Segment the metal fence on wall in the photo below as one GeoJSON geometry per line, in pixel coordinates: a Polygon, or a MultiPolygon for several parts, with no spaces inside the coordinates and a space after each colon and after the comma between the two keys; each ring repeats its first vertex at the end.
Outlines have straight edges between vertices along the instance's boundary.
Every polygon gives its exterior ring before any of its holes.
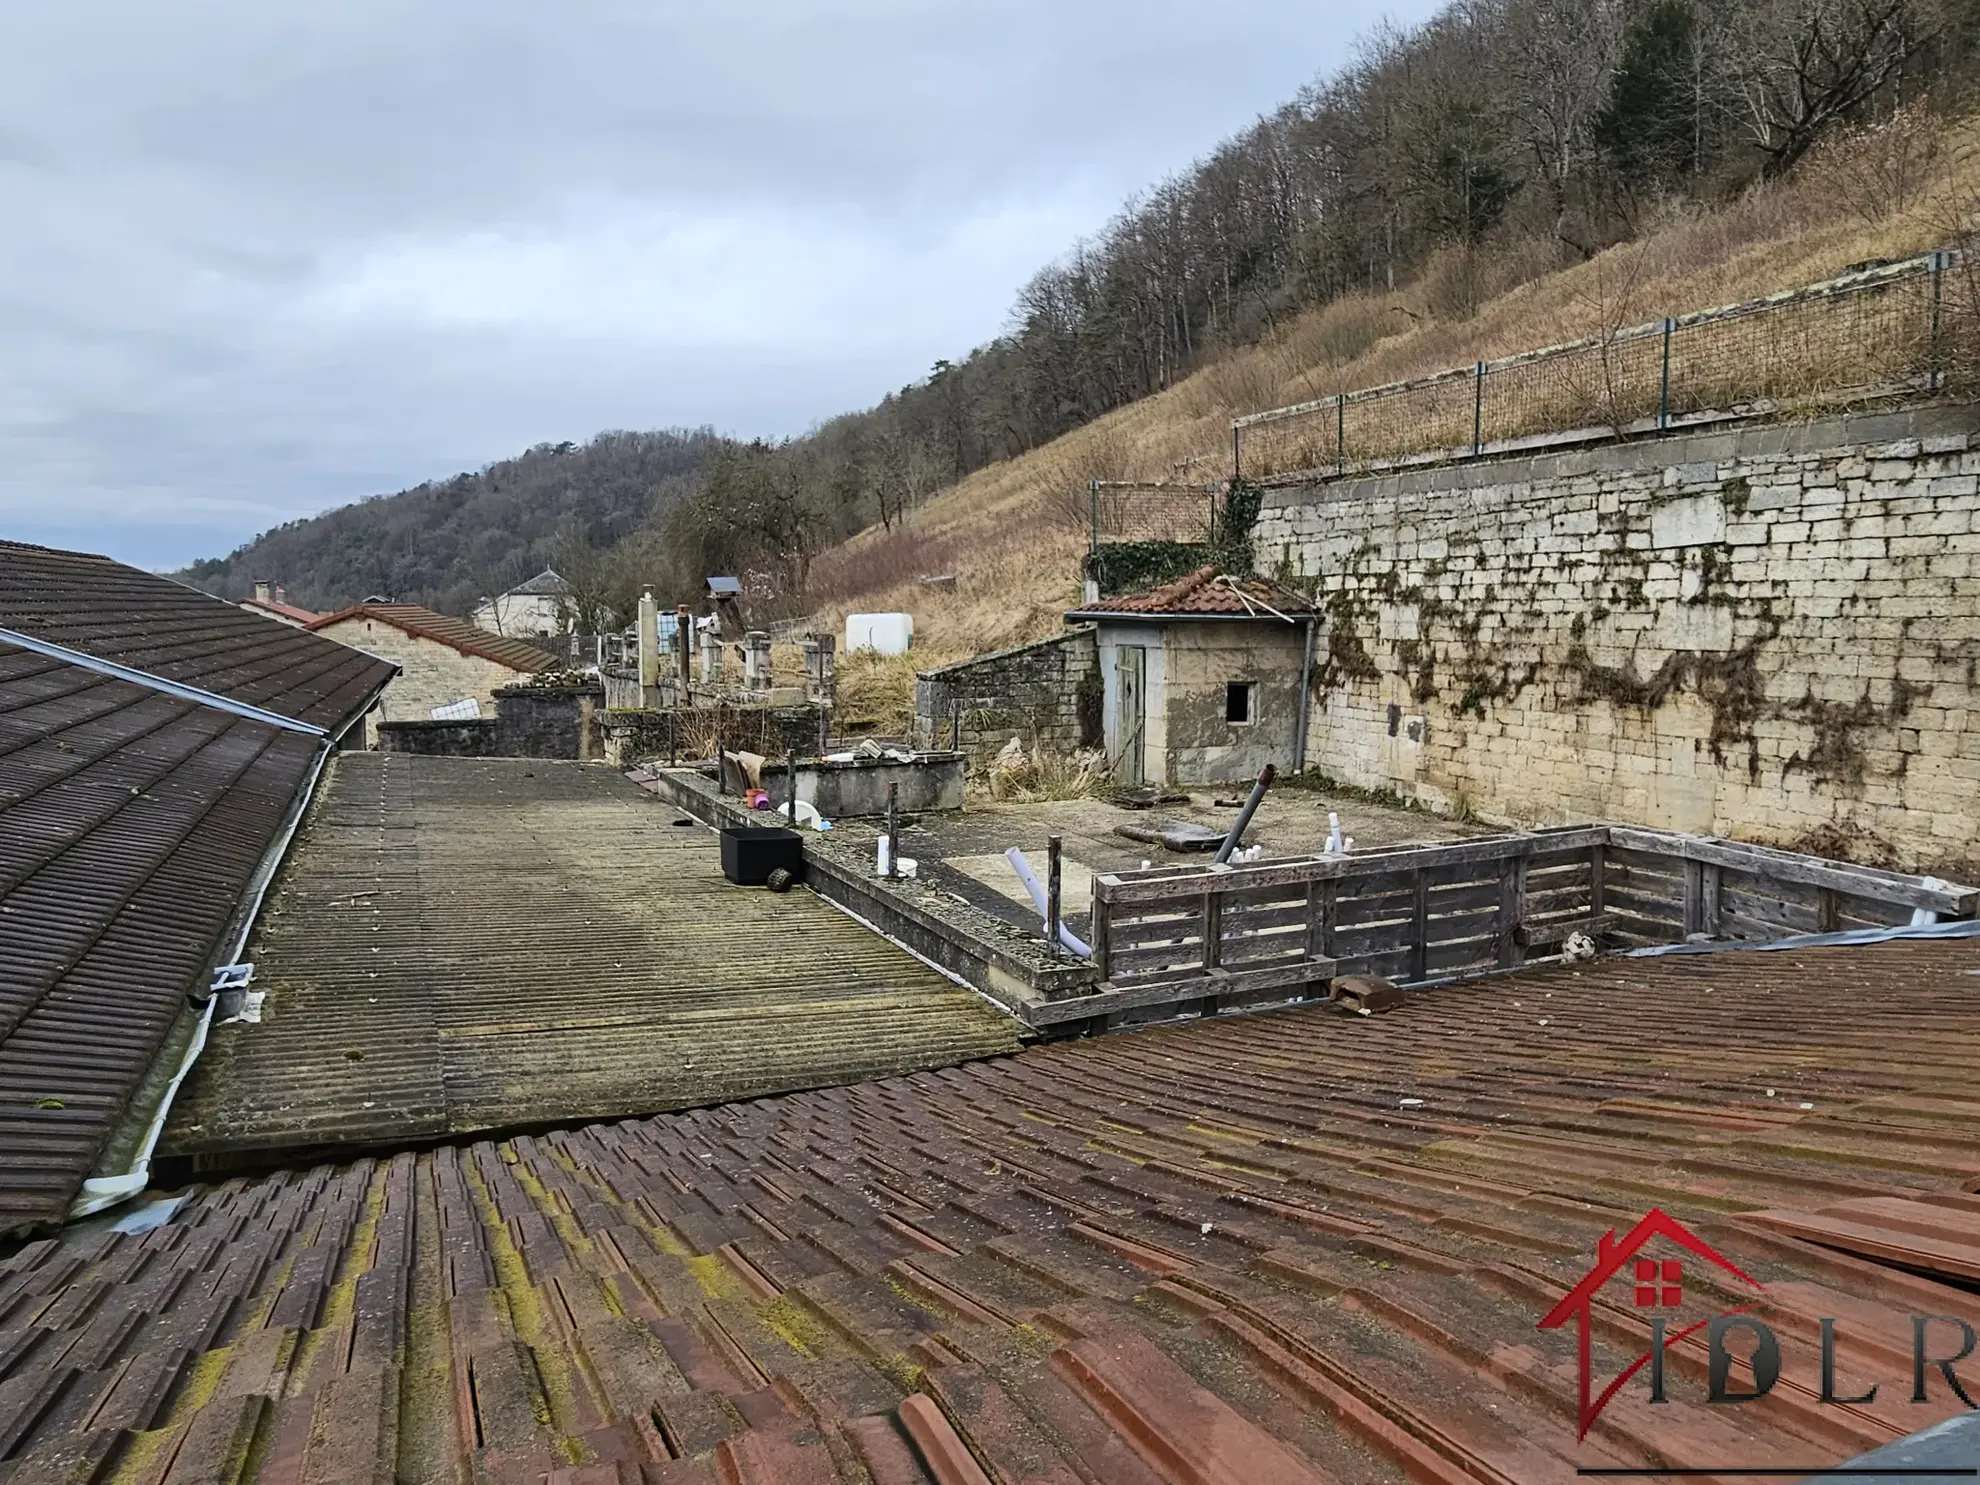
{"type": "Polygon", "coordinates": [[[1577,342],[1242,417],[1232,423],[1234,475],[1247,479],[1368,469],[1540,446],[1573,438],[1646,432],[1774,411],[1787,401],[1867,399],[1940,389],[1945,379],[1944,331],[1955,253],[1940,251],[1745,303],[1637,325],[1577,342]]]}
{"type": "Polygon", "coordinates": [[[1224,482],[1188,484],[1170,482],[1091,480],[1088,486],[1091,551],[1105,544],[1155,542],[1214,545],[1220,505],[1228,487],[1224,482]]]}

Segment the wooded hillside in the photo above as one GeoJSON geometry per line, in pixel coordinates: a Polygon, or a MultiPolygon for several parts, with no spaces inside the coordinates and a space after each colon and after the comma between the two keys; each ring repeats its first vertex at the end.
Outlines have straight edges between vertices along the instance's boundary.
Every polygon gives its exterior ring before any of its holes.
{"type": "Polygon", "coordinates": [[[604,432],[585,444],[544,444],[479,471],[366,500],[268,530],[226,557],[195,563],[179,576],[229,599],[247,596],[257,578],[282,582],[292,602],[327,611],[375,594],[465,616],[483,596],[503,591],[550,564],[592,574],[600,553],[613,551],[699,488],[703,472],[722,440],[705,431],[604,432]]]}
{"type": "MultiPolygon", "coordinates": [[[[585,567],[588,587],[624,597],[640,579],[685,592],[706,572],[756,570],[793,611],[873,586],[872,538],[857,565],[820,555],[868,527],[892,537],[934,496],[1186,381],[1194,371],[1205,420],[1340,389],[1340,378],[1381,372],[1380,346],[1408,342],[1410,364],[1465,343],[1480,312],[1545,277],[1601,267],[1613,250],[1714,218],[1741,223],[1746,242],[1780,237],[1767,202],[1794,202],[1866,226],[1911,209],[1942,166],[1944,118],[1965,108],[1971,86],[1980,0],[1457,0],[1424,26],[1365,37],[1356,60],[1128,205],[1105,231],[1041,270],[1017,297],[1006,333],[880,402],[784,442],[740,445],[706,435],[607,435],[580,450],[539,449],[487,471],[278,529],[225,561],[196,566],[193,580],[236,592],[253,576],[279,576],[302,602],[334,603],[376,590],[454,610],[550,559],[562,531],[560,570],[585,567]],[[1807,166],[1831,182],[1814,202],[1786,183],[1807,166]]],[[[1149,443],[1085,437],[1060,448],[1055,479],[1222,475],[1218,443],[1193,436],[1157,439],[1170,458],[1151,468],[1149,443]]],[[[1551,325],[1499,326],[1486,336],[1498,353],[1597,328],[1562,324],[1558,304],[1551,325]]],[[[1779,289],[1807,278],[1787,253],[1776,273],[1748,264],[1726,284],[1779,289]]],[[[1630,269],[1630,296],[1613,284],[1575,290],[1605,302],[1588,317],[1601,323],[1652,282],[1630,269]]],[[[1803,257],[1834,267],[1829,248],[1803,257]]]]}

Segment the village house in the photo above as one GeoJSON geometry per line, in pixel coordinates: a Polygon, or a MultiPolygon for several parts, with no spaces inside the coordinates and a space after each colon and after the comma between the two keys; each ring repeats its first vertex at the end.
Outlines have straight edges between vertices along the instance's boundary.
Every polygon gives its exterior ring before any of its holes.
{"type": "Polygon", "coordinates": [[[1117,782],[1183,784],[1233,781],[1254,775],[1269,762],[1282,770],[1302,768],[1316,613],[1306,597],[1261,577],[1229,575],[1206,565],[1175,582],[1140,592],[1101,599],[1067,614],[1067,623],[1092,624],[1098,657],[1105,745],[1117,782]]]}
{"type": "Polygon", "coordinates": [[[283,587],[267,580],[255,580],[253,597],[239,601],[238,606],[247,611],[298,628],[306,627],[320,616],[313,611],[288,602],[283,587]]]}
{"type": "Polygon", "coordinates": [[[387,689],[379,708],[366,719],[366,746],[376,745],[378,722],[432,719],[437,709],[448,708],[447,715],[493,716],[495,691],[556,666],[555,656],[523,640],[490,633],[463,621],[417,605],[367,602],[316,618],[308,627],[315,632],[399,665],[401,674],[387,689]]]}
{"type": "Polygon", "coordinates": [[[472,613],[473,625],[494,634],[514,638],[547,638],[573,632],[576,614],[570,601],[573,593],[571,583],[548,567],[525,582],[478,605],[472,613]]]}

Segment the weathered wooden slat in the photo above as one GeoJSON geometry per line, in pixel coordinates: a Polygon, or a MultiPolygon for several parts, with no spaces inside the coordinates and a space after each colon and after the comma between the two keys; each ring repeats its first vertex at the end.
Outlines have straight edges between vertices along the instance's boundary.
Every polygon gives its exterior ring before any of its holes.
{"type": "Polygon", "coordinates": [[[1172,945],[1117,949],[1112,956],[1113,978],[1119,978],[1126,975],[1177,966],[1200,969],[1202,953],[1200,942],[1192,940],[1172,945]]]}
{"type": "Polygon", "coordinates": [[[1263,990],[1293,987],[1333,978],[1337,967],[1331,960],[1300,960],[1241,972],[1193,973],[1154,983],[1123,984],[1112,981],[1098,993],[1022,1007],[1020,1013],[1027,1024],[1038,1027],[1172,1004],[1180,1004],[1209,996],[1224,997],[1253,994],[1263,990]]]}
{"type": "Polygon", "coordinates": [[[1113,903],[1156,901],[1177,895],[1179,889],[1192,894],[1200,889],[1189,877],[1214,875],[1234,889],[1331,879],[1340,880],[1401,871],[1407,873],[1469,862],[1488,862],[1541,849],[1556,851],[1582,850],[1605,839],[1611,827],[1593,826],[1418,846],[1382,848],[1346,857],[1317,857],[1237,868],[1225,873],[1107,873],[1095,877],[1094,894],[1113,903]]]}
{"type": "Polygon", "coordinates": [[[1980,888],[1948,883],[1933,885],[1927,879],[1850,864],[1826,862],[1813,857],[1751,844],[1627,826],[1610,826],[1609,841],[1613,845],[1647,853],[1675,856],[1689,862],[1707,862],[1741,871],[1761,873],[1776,880],[1840,891],[1875,901],[1893,901],[1958,917],[1970,917],[1980,905],[1980,888]]]}
{"type": "Polygon", "coordinates": [[[1578,932],[1587,934],[1592,938],[1611,931],[1615,921],[1608,914],[1527,922],[1518,926],[1516,934],[1524,947],[1531,948],[1550,946],[1562,943],[1571,935],[1578,932]]]}

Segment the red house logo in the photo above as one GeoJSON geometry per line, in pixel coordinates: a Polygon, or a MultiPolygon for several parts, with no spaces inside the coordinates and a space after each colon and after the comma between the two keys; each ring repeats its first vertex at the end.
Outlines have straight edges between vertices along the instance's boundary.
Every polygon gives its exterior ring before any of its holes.
{"type": "MultiPolygon", "coordinates": [[[[1764,1297],[1765,1287],[1660,1209],[1653,1209],[1619,1242],[1613,1228],[1599,1240],[1595,1264],[1584,1277],[1537,1325],[1542,1330],[1558,1329],[1574,1318],[1578,1331],[1579,1393],[1579,1438],[1583,1439],[1617,1391],[1647,1365],[1652,1369],[1652,1400],[1663,1400],[1663,1354],[1671,1345],[1714,1323],[1711,1318],[1671,1331],[1664,1313],[1652,1317],[1652,1346],[1592,1397],[1591,1324],[1596,1297],[1602,1288],[1627,1270],[1634,1308],[1655,1311],[1673,1311],[1683,1304],[1683,1260],[1638,1256],[1653,1239],[1662,1238],[1738,1279],[1764,1297]]],[[[1724,1314],[1736,1316],[1752,1306],[1741,1306],[1724,1314]]]]}

